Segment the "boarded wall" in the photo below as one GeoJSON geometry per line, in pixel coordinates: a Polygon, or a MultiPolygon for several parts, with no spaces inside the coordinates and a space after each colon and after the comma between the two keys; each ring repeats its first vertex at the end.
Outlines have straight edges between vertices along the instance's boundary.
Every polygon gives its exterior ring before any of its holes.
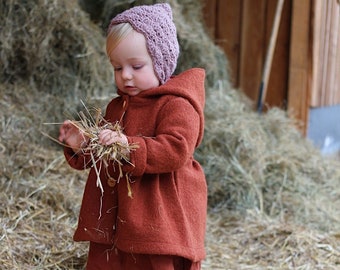
{"type": "MultiPolygon", "coordinates": [[[[340,5],[338,0],[285,0],[284,2],[266,95],[265,103],[270,107],[276,106],[290,110],[292,116],[302,121],[305,125],[302,131],[305,131],[308,123],[309,107],[316,107],[340,104],[340,17],[339,13],[340,5]]],[[[204,13],[208,28],[216,43],[223,48],[228,57],[234,86],[245,92],[251,98],[255,101],[258,99],[261,80],[276,9],[278,0],[205,0],[204,13]]]]}
{"type": "MultiPolygon", "coordinates": [[[[261,80],[263,67],[273,22],[276,5],[276,0],[215,0],[211,1],[205,0],[204,13],[210,32],[216,43],[222,47],[228,56],[234,86],[239,88],[243,91],[250,97],[255,100],[257,99],[261,80]]],[[[266,102],[272,105],[281,107],[285,105],[288,78],[290,22],[291,2],[287,0],[284,5],[277,43],[274,55],[271,75],[269,80],[268,91],[266,102]]]]}
{"type": "Polygon", "coordinates": [[[331,0],[323,1],[319,0],[314,2],[314,10],[313,15],[314,19],[313,38],[313,62],[312,85],[311,106],[318,107],[340,104],[340,5],[339,0],[331,0]]]}

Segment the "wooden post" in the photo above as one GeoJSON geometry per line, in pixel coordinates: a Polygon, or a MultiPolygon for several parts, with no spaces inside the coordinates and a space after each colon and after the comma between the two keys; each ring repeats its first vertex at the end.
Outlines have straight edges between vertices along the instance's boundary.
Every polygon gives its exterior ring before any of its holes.
{"type": "Polygon", "coordinates": [[[255,101],[257,100],[261,78],[265,52],[265,25],[266,3],[262,0],[244,0],[242,8],[241,44],[240,71],[240,89],[247,94],[248,97],[255,101]]]}
{"type": "MultiPolygon", "coordinates": [[[[286,0],[284,4],[281,17],[281,21],[277,38],[276,46],[273,58],[272,66],[267,88],[268,88],[266,99],[265,98],[264,103],[270,107],[278,107],[286,110],[287,102],[288,76],[289,64],[289,50],[290,32],[291,12],[292,0],[286,0]]],[[[266,44],[269,44],[270,36],[275,14],[276,2],[274,1],[267,1],[267,14],[266,40],[266,44]]]]}
{"type": "Polygon", "coordinates": [[[230,75],[232,82],[233,86],[236,87],[239,85],[239,67],[240,51],[241,15],[241,11],[242,1],[238,0],[218,0],[216,35],[216,43],[223,49],[226,54],[228,58],[230,71],[230,75]]]}
{"type": "Polygon", "coordinates": [[[340,4],[335,0],[315,0],[313,7],[313,42],[312,71],[311,102],[310,106],[315,107],[319,107],[340,104],[340,21],[340,4]]]}
{"type": "Polygon", "coordinates": [[[325,30],[322,27],[322,20],[326,17],[324,5],[323,6],[322,1],[316,0],[315,2],[314,0],[313,11],[312,15],[314,20],[313,29],[312,52],[313,53],[312,58],[312,74],[311,97],[310,106],[314,107],[318,106],[321,94],[320,90],[321,86],[320,66],[322,65],[321,59],[322,59],[320,52],[323,51],[323,34],[325,30]]]}
{"type": "Polygon", "coordinates": [[[280,26],[282,10],[283,8],[284,0],[278,0],[278,1],[275,13],[274,20],[270,37],[270,40],[265,60],[262,78],[259,92],[257,108],[258,112],[262,112],[262,107],[266,97],[267,90],[270,73],[272,64],[272,60],[274,55],[279,27],[280,26]]]}
{"type": "Polygon", "coordinates": [[[310,40],[311,24],[310,20],[311,8],[311,0],[293,0],[292,7],[291,41],[290,46],[290,59],[288,93],[288,111],[291,117],[301,121],[304,126],[300,129],[305,136],[306,133],[309,113],[310,95],[310,73],[309,75],[310,67],[310,60],[311,56],[310,49],[310,40]]]}

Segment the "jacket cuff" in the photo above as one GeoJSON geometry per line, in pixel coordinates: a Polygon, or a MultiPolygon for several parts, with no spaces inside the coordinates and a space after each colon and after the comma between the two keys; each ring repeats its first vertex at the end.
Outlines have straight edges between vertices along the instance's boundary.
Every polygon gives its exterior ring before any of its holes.
{"type": "Polygon", "coordinates": [[[138,147],[130,152],[130,161],[124,164],[123,167],[123,171],[130,173],[134,176],[140,176],[144,174],[146,166],[147,158],[146,151],[146,147],[145,140],[141,137],[128,137],[129,145],[134,144],[138,146],[138,147]]]}

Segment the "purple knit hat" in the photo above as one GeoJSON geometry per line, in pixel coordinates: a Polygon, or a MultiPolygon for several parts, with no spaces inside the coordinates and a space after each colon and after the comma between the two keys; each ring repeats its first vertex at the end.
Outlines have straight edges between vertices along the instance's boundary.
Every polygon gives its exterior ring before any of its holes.
{"type": "Polygon", "coordinates": [[[179,53],[179,46],[177,38],[176,29],[175,25],[172,20],[172,11],[169,4],[163,3],[165,4],[160,4],[137,6],[129,9],[119,14],[111,20],[108,30],[109,32],[113,25],[121,23],[128,23],[132,26],[134,30],[144,35],[146,42],[148,51],[152,59],[155,73],[162,85],[168,80],[175,70],[179,53]]]}

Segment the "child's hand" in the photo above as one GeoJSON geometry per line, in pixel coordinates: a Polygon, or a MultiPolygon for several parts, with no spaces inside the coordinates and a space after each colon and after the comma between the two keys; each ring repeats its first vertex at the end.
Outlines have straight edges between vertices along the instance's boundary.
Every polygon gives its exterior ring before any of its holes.
{"type": "MultiPolygon", "coordinates": [[[[99,134],[99,143],[103,145],[110,145],[117,142],[122,144],[128,146],[128,140],[126,136],[124,134],[113,131],[109,129],[103,129],[99,134]]],[[[130,154],[129,151],[127,151],[123,150],[122,153],[123,154],[129,159],[130,158],[130,154]]]]}
{"type": "Polygon", "coordinates": [[[75,153],[77,152],[87,144],[88,139],[81,130],[78,129],[70,120],[66,120],[61,126],[60,128],[59,141],[64,143],[71,147],[72,149],[75,153]]]}
{"type": "Polygon", "coordinates": [[[103,145],[110,145],[114,143],[118,142],[124,145],[128,145],[128,141],[127,137],[123,134],[113,131],[109,129],[105,129],[101,131],[99,135],[99,143],[103,145]]]}

